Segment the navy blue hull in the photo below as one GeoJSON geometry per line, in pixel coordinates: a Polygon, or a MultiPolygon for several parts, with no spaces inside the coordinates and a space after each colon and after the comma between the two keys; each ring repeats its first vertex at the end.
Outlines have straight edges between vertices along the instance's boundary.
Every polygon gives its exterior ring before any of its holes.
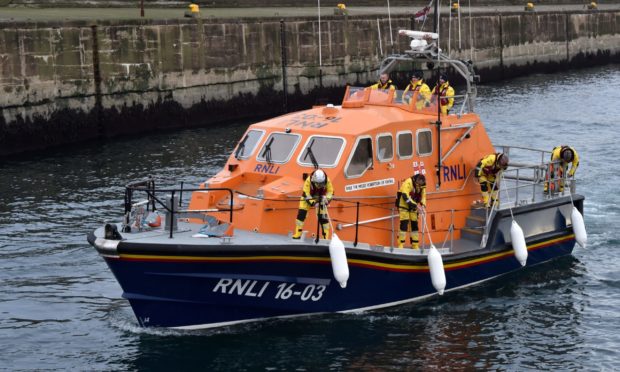
{"type": "MultiPolygon", "coordinates": [[[[289,252],[285,255],[255,255],[222,257],[205,254],[200,256],[130,255],[121,254],[118,258],[106,257],[106,261],[124,290],[124,297],[129,300],[137,318],[142,326],[200,328],[273,317],[385,307],[422,298],[437,293],[432,285],[425,257],[385,259],[385,255],[348,250],[350,277],[345,290],[334,280],[327,247],[318,255],[314,245],[312,254],[300,247],[293,253],[289,252]]],[[[448,290],[469,285],[517,270],[521,267],[508,247],[502,250],[465,257],[444,257],[444,261],[448,290]]],[[[529,254],[527,265],[534,265],[571,253],[575,243],[573,235],[566,235],[528,244],[529,254]]]]}

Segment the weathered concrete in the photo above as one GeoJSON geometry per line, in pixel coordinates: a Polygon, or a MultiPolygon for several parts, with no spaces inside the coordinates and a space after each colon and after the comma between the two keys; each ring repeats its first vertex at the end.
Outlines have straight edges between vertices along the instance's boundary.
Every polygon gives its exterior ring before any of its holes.
{"type": "MultiPolygon", "coordinates": [[[[0,6],[4,6],[8,5],[17,6],[23,5],[44,7],[65,6],[70,6],[83,7],[87,6],[100,7],[135,7],[136,1],[116,0],[0,0],[0,6]]],[[[313,7],[317,4],[311,1],[305,2],[297,0],[194,0],[193,3],[197,3],[202,7],[313,7]]],[[[349,6],[379,6],[384,7],[386,4],[385,0],[356,0],[352,1],[338,0],[322,0],[322,6],[335,6],[339,3],[344,3],[349,6]]],[[[174,0],[144,0],[145,7],[159,7],[186,6],[190,1],[174,0]]],[[[528,1],[520,0],[471,0],[471,5],[477,5],[481,4],[490,5],[518,5],[522,6],[528,1]]],[[[410,6],[416,4],[425,6],[429,1],[421,0],[390,0],[391,6],[410,6]]],[[[544,0],[544,4],[583,4],[587,2],[576,0],[544,0]]],[[[611,3],[615,2],[618,0],[607,0],[604,2],[611,3]]],[[[534,3],[540,3],[540,1],[533,0],[534,3]]]]}
{"type": "MultiPolygon", "coordinates": [[[[171,128],[200,126],[243,118],[273,115],[306,106],[324,98],[337,103],[345,84],[365,84],[374,79],[382,55],[405,50],[409,41],[395,35],[398,28],[412,28],[411,17],[392,17],[394,46],[390,41],[388,20],[382,17],[327,17],[321,24],[321,60],[319,64],[318,24],[315,18],[215,20],[130,21],[11,23],[0,24],[0,156],[90,139],[171,128]]],[[[562,12],[476,15],[470,24],[468,17],[462,19],[459,40],[457,19],[442,18],[443,49],[460,58],[474,60],[483,82],[532,72],[597,63],[618,62],[620,58],[619,11],[577,12],[562,12]]]]}

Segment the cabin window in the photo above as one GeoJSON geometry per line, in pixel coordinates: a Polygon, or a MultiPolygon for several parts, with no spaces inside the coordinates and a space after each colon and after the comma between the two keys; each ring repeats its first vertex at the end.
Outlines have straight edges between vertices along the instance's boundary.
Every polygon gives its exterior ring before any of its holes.
{"type": "Polygon", "coordinates": [[[391,134],[380,134],[377,138],[377,156],[379,161],[384,162],[389,161],[393,159],[393,139],[391,134]]]}
{"type": "Polygon", "coordinates": [[[286,163],[290,158],[300,139],[300,135],[275,132],[276,133],[271,133],[263,145],[256,160],[276,163],[286,163]]]}
{"type": "Polygon", "coordinates": [[[398,157],[401,159],[405,159],[413,157],[413,140],[412,133],[408,131],[404,132],[400,132],[397,134],[398,144],[398,157]]]}
{"type": "Polygon", "coordinates": [[[373,163],[372,138],[368,137],[358,138],[357,142],[352,153],[345,171],[345,175],[350,178],[358,177],[364,174],[366,170],[372,167],[373,163]]]}
{"type": "Polygon", "coordinates": [[[423,156],[432,154],[432,134],[431,130],[424,129],[417,131],[417,151],[418,155],[423,156]]]}
{"type": "Polygon", "coordinates": [[[234,154],[235,158],[240,159],[246,159],[250,157],[254,151],[257,145],[264,134],[264,131],[260,130],[249,130],[239,143],[236,149],[234,154]]]}
{"type": "Polygon", "coordinates": [[[335,167],[339,160],[344,146],[344,139],[336,137],[315,136],[311,136],[308,140],[298,159],[299,164],[307,166],[314,166],[312,159],[313,156],[320,167],[335,167]]]}

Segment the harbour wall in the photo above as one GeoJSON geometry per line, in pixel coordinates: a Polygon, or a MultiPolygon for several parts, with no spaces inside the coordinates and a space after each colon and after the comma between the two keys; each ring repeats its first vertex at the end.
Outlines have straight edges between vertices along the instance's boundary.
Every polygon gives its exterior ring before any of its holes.
{"type": "MultiPolygon", "coordinates": [[[[116,0],[0,0],[0,6],[23,6],[46,7],[136,7],[138,1],[116,0]]],[[[243,7],[315,7],[317,2],[304,2],[297,0],[196,0],[192,2],[204,7],[238,8],[243,7]]],[[[386,0],[357,0],[353,1],[339,0],[322,0],[321,7],[335,6],[340,3],[356,7],[369,6],[386,7],[386,0]]],[[[149,7],[185,7],[191,2],[180,0],[144,0],[144,6],[149,7]]],[[[475,5],[524,5],[527,1],[519,0],[471,0],[468,4],[475,5]]],[[[425,6],[429,2],[425,0],[390,0],[391,6],[425,6]]],[[[584,4],[584,1],[574,0],[544,0],[544,4],[584,4]]],[[[606,3],[613,3],[619,0],[607,0],[606,3]]],[[[540,3],[540,1],[533,0],[534,3],[540,3]]]]}
{"type": "MultiPolygon", "coordinates": [[[[339,102],[345,84],[364,85],[376,79],[378,66],[384,54],[407,50],[409,39],[397,37],[397,29],[420,28],[409,16],[392,17],[391,29],[387,17],[327,17],[322,20],[320,34],[316,19],[303,18],[271,19],[198,19],[159,21],[87,21],[0,23],[0,156],[100,138],[172,128],[200,126],[249,118],[266,117],[305,107],[319,101],[339,102]]],[[[483,83],[530,73],[620,61],[620,11],[547,12],[477,15],[460,19],[443,17],[440,26],[443,37],[442,48],[458,58],[473,60],[483,83]]],[[[403,84],[403,74],[395,77],[403,84]]]]}

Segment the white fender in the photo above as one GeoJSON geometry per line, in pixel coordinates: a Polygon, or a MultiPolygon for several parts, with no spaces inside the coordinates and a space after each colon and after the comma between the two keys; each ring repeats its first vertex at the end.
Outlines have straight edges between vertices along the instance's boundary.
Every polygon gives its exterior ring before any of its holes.
{"type": "Polygon", "coordinates": [[[404,35],[409,37],[413,39],[428,39],[437,40],[439,36],[437,33],[419,31],[405,30],[399,30],[399,35],[404,35]]]}
{"type": "Polygon", "coordinates": [[[575,238],[577,242],[582,248],[586,248],[587,240],[587,234],[584,222],[583,217],[576,207],[573,206],[571,217],[572,222],[573,230],[575,234],[575,238]]]}
{"type": "Polygon", "coordinates": [[[446,279],[443,262],[441,255],[434,245],[431,244],[431,247],[428,253],[427,258],[430,270],[431,279],[433,286],[437,291],[439,295],[443,295],[446,285],[446,279]]]}
{"type": "Polygon", "coordinates": [[[527,261],[528,253],[523,231],[515,220],[513,219],[510,234],[511,232],[511,239],[514,252],[516,258],[522,266],[525,266],[527,261]]]}
{"type": "Polygon", "coordinates": [[[334,233],[330,242],[329,246],[329,250],[333,272],[335,278],[338,282],[342,288],[346,288],[347,283],[349,276],[349,271],[347,259],[344,245],[335,233],[334,233]]]}

